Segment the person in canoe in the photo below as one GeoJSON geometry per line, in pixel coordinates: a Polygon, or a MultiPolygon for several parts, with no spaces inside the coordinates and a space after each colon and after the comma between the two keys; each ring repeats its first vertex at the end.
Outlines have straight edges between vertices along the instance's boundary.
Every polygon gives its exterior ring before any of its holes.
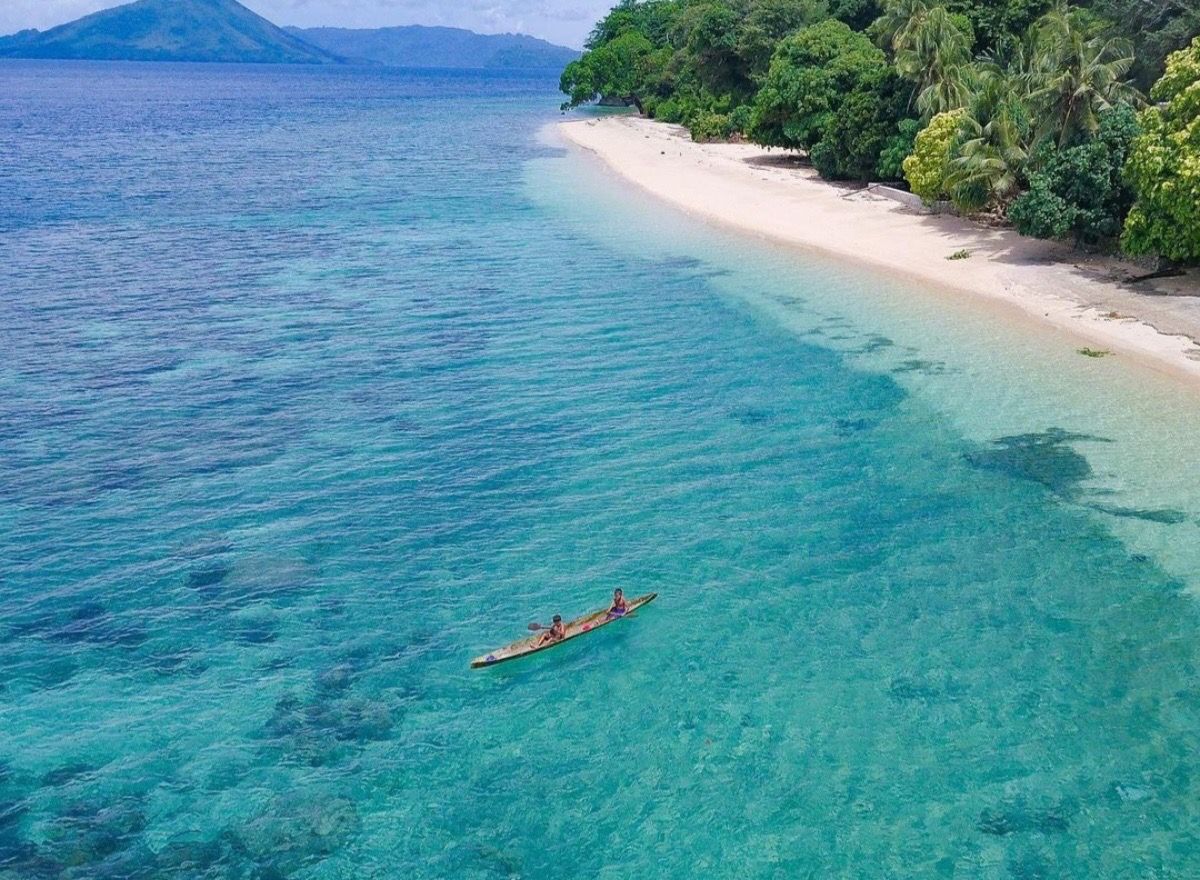
{"type": "Polygon", "coordinates": [[[561,641],[566,635],[565,628],[561,616],[556,614],[553,618],[551,627],[546,630],[541,636],[538,642],[539,646],[554,642],[561,641]]]}
{"type": "Polygon", "coordinates": [[[625,615],[628,611],[628,606],[623,594],[622,588],[615,588],[613,595],[612,604],[606,615],[610,618],[617,617],[625,615]]]}

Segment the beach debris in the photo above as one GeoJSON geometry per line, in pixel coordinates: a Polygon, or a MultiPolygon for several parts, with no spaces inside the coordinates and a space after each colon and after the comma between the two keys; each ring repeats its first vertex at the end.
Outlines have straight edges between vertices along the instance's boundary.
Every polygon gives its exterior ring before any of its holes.
{"type": "Polygon", "coordinates": [[[1093,349],[1089,347],[1084,347],[1077,350],[1077,353],[1086,357],[1093,358],[1100,358],[1107,357],[1113,353],[1109,350],[1093,349]]]}
{"type": "Polygon", "coordinates": [[[971,252],[967,249],[961,249],[949,255],[945,259],[950,261],[967,259],[971,256],[971,252]]]}

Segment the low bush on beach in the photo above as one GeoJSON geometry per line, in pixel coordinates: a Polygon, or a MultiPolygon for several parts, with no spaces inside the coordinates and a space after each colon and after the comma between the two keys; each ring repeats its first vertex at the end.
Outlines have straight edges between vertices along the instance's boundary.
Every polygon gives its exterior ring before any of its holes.
{"type": "Polygon", "coordinates": [[[913,152],[902,163],[902,169],[913,193],[919,196],[928,204],[947,195],[947,181],[950,169],[951,151],[966,111],[959,109],[939,114],[931,119],[927,126],[915,136],[913,152]]]}
{"type": "Polygon", "coordinates": [[[1123,222],[1134,201],[1134,195],[1124,176],[1124,169],[1139,128],[1137,117],[1131,106],[1120,106],[1101,115],[1096,138],[1062,150],[1049,143],[1039,161],[1040,169],[1030,175],[1029,189],[1015,200],[1007,213],[1021,234],[1044,238],[1073,238],[1077,244],[1096,245],[1116,240],[1121,235],[1123,222]]]}

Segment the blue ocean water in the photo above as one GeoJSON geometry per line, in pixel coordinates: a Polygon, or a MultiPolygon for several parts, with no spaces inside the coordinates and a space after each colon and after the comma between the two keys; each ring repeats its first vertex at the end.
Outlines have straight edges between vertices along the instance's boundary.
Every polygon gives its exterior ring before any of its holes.
{"type": "MultiPolygon", "coordinates": [[[[729,291],[745,282],[685,224],[673,248],[589,233],[608,195],[536,134],[557,108],[553,79],[438,72],[1,63],[0,76],[0,878],[149,878],[1188,878],[1200,873],[1200,621],[1194,597],[1150,555],[1131,550],[1095,510],[1070,502],[1091,473],[1088,452],[1112,439],[1056,427],[980,441],[964,437],[901,380],[925,361],[867,371],[845,349],[885,344],[869,326],[832,322],[826,335],[799,335],[729,291]],[[468,659],[523,634],[526,622],[598,607],[614,585],[662,596],[636,618],[526,661],[475,673],[468,659]]],[[[787,285],[798,304],[856,284],[801,265],[787,285]]]]}

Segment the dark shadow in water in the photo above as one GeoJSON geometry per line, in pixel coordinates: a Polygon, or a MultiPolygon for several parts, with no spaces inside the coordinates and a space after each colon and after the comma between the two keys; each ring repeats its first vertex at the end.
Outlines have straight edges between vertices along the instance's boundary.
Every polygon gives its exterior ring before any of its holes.
{"type": "Polygon", "coordinates": [[[1179,510],[1137,508],[1086,502],[1080,485],[1094,474],[1088,459],[1068,444],[1079,442],[1111,443],[1109,438],[1070,432],[1055,427],[1042,432],[1003,437],[991,443],[991,448],[966,453],[964,457],[971,466],[1038,483],[1064,499],[1113,516],[1164,524],[1179,524],[1187,521],[1187,514],[1179,510]]]}
{"type": "Polygon", "coordinates": [[[1098,504],[1090,504],[1089,508],[1111,515],[1123,518],[1129,518],[1164,524],[1179,524],[1187,521],[1187,514],[1181,511],[1170,509],[1154,509],[1136,508],[1098,504]]]}
{"type": "Polygon", "coordinates": [[[892,347],[895,343],[890,338],[876,334],[871,334],[863,344],[850,352],[856,354],[871,354],[892,347]]]}
{"type": "Polygon", "coordinates": [[[145,643],[147,636],[143,628],[109,612],[103,604],[93,601],[86,601],[66,608],[43,611],[30,618],[11,624],[11,631],[14,637],[37,636],[47,641],[68,644],[84,644],[107,647],[133,648],[145,643]]]}
{"type": "Polygon", "coordinates": [[[755,426],[769,423],[774,420],[776,414],[769,410],[751,406],[730,410],[730,416],[736,421],[746,426],[755,426]]]}
{"type": "Polygon", "coordinates": [[[1017,802],[994,809],[990,808],[983,810],[977,824],[978,830],[985,834],[997,836],[1031,832],[1042,834],[1062,833],[1068,830],[1071,818],[1076,810],[1069,804],[1064,802],[1050,807],[1034,807],[1022,802],[1017,802]]]}
{"type": "Polygon", "coordinates": [[[843,437],[850,436],[857,433],[873,429],[878,426],[880,420],[867,418],[838,418],[834,424],[834,430],[837,435],[843,437]]]}
{"type": "Polygon", "coordinates": [[[44,844],[38,848],[36,860],[43,868],[53,863],[78,869],[88,867],[77,876],[117,876],[111,871],[103,870],[99,867],[135,847],[147,825],[141,797],[127,796],[112,800],[95,798],[70,801],[44,830],[44,844]]]}
{"type": "Polygon", "coordinates": [[[115,798],[87,797],[63,801],[57,792],[64,780],[52,779],[49,787],[54,789],[59,811],[40,827],[36,843],[20,832],[28,810],[24,800],[0,798],[0,875],[29,880],[84,878],[91,880],[195,880],[210,877],[280,880],[324,859],[343,846],[359,827],[359,817],[351,800],[339,795],[288,794],[277,798],[262,812],[238,828],[205,830],[180,835],[152,850],[145,835],[148,825],[143,797],[130,795],[115,798]]]}
{"type": "Polygon", "coordinates": [[[909,359],[899,363],[890,370],[892,374],[919,373],[930,375],[940,375],[947,372],[947,367],[943,362],[920,359],[909,359]]]}
{"type": "Polygon", "coordinates": [[[1038,483],[1059,495],[1073,495],[1077,493],[1082,482],[1091,477],[1093,472],[1087,458],[1067,444],[1075,442],[1112,442],[1106,438],[1069,432],[1055,427],[1042,432],[1003,437],[991,443],[991,448],[966,453],[964,457],[972,467],[1038,483]]]}
{"type": "Polygon", "coordinates": [[[90,764],[80,762],[67,764],[54,769],[43,775],[40,781],[41,787],[58,787],[66,785],[94,774],[101,768],[90,764]]]}
{"type": "Polygon", "coordinates": [[[187,574],[185,580],[185,586],[193,590],[208,592],[215,592],[215,588],[222,584],[227,578],[231,570],[229,566],[222,562],[213,562],[191,570],[187,574]]]}

